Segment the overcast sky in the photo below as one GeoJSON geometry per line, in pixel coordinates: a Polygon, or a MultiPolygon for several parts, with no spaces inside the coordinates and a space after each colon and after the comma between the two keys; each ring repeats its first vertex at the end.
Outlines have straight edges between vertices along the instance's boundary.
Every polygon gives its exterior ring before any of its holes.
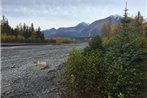
{"type": "Polygon", "coordinates": [[[72,26],[76,25],[81,22],[85,22],[90,23],[96,20],[107,17],[107,16],[119,14],[117,15],[123,15],[124,12],[123,11],[125,7],[125,3],[126,1],[128,2],[129,16],[133,16],[137,14],[137,11],[140,11],[142,15],[146,18],[147,18],[147,0],[1,0],[2,8],[0,8],[1,11],[2,9],[1,16],[4,15],[8,18],[9,22],[10,25],[14,27],[18,24],[20,23],[24,23],[24,22],[29,25],[32,21],[34,23],[35,27],[39,26],[43,29],[48,29],[54,27],[56,28],[61,27],[65,27],[72,26]]]}

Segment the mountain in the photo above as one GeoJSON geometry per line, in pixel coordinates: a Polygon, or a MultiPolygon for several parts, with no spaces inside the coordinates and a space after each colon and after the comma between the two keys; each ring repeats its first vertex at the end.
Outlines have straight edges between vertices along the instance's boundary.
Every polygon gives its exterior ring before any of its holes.
{"type": "Polygon", "coordinates": [[[104,19],[97,20],[92,23],[85,29],[80,33],[81,35],[79,36],[86,37],[98,35],[101,35],[102,34],[101,30],[102,26],[105,22],[108,22],[110,25],[111,26],[116,23],[120,24],[121,22],[121,17],[117,15],[114,15],[110,16],[104,19]]]}
{"type": "Polygon", "coordinates": [[[121,22],[121,17],[118,15],[114,15],[110,16],[104,19],[97,20],[90,24],[83,22],[73,27],[68,27],[64,28],[64,27],[58,29],[52,28],[47,30],[41,31],[44,33],[45,37],[45,38],[60,37],[67,37],[71,38],[82,37],[88,37],[97,35],[101,35],[102,34],[101,30],[102,26],[105,22],[108,22],[110,25],[111,26],[116,23],[120,24],[121,22]]]}
{"type": "Polygon", "coordinates": [[[79,33],[87,27],[88,27],[88,24],[83,22],[73,27],[68,27],[64,28],[64,27],[58,29],[52,28],[48,30],[44,30],[43,32],[46,38],[59,37],[79,37],[79,33]]]}

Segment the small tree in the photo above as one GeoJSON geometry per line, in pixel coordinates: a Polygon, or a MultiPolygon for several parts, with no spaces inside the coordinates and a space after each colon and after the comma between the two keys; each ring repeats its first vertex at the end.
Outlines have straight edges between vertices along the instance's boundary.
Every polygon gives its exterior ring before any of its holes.
{"type": "Polygon", "coordinates": [[[118,33],[120,29],[120,25],[116,23],[112,25],[111,30],[111,36],[113,36],[117,33],[118,33]]]}
{"type": "Polygon", "coordinates": [[[101,32],[102,30],[102,34],[103,36],[108,38],[109,40],[110,36],[110,32],[111,28],[109,23],[107,22],[106,22],[102,25],[101,32]]]}

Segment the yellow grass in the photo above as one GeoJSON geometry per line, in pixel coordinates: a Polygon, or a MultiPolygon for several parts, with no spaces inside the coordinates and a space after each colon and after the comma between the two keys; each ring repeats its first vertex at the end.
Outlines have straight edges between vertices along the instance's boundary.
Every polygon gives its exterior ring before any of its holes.
{"type": "Polygon", "coordinates": [[[47,68],[49,66],[46,64],[37,64],[32,68],[36,70],[41,70],[47,68]]]}

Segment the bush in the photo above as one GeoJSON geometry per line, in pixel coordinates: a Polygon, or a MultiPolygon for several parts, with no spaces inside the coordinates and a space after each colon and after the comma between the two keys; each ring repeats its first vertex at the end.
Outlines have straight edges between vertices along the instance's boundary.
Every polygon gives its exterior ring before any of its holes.
{"type": "Polygon", "coordinates": [[[23,36],[19,35],[17,36],[17,40],[15,41],[20,42],[25,42],[25,38],[23,36]]]}
{"type": "Polygon", "coordinates": [[[111,43],[111,45],[106,51],[104,58],[104,65],[107,66],[107,72],[106,77],[108,85],[107,90],[106,88],[107,93],[110,93],[112,97],[116,98],[119,93],[122,92],[124,95],[125,93],[125,98],[135,98],[135,96],[139,95],[143,89],[143,81],[144,77],[143,75],[144,73],[142,69],[143,68],[142,64],[145,59],[145,52],[136,41],[137,41],[135,37],[128,35],[130,36],[124,36],[128,38],[127,39],[119,37],[118,39],[111,43]]]}
{"type": "Polygon", "coordinates": [[[96,36],[92,38],[91,38],[88,43],[89,43],[89,47],[94,50],[97,49],[102,49],[102,41],[100,36],[96,36]]]}
{"type": "Polygon", "coordinates": [[[1,42],[15,42],[16,41],[16,37],[12,35],[1,34],[1,42]]]}
{"type": "Polygon", "coordinates": [[[106,68],[104,68],[102,64],[103,60],[102,51],[101,52],[91,51],[90,55],[88,56],[84,56],[77,50],[72,50],[70,54],[67,62],[64,67],[63,72],[61,75],[59,83],[60,85],[61,96],[64,98],[93,98],[98,97],[104,94],[105,93],[101,90],[106,86],[104,86],[106,81],[104,81],[105,75],[104,73],[106,68]]]}
{"type": "Polygon", "coordinates": [[[90,45],[83,49],[85,50],[81,53],[84,55],[89,55],[91,53],[88,53],[94,50],[103,50],[104,49],[102,44],[102,40],[100,36],[96,36],[92,38],[91,38],[88,43],[90,45]]]}

